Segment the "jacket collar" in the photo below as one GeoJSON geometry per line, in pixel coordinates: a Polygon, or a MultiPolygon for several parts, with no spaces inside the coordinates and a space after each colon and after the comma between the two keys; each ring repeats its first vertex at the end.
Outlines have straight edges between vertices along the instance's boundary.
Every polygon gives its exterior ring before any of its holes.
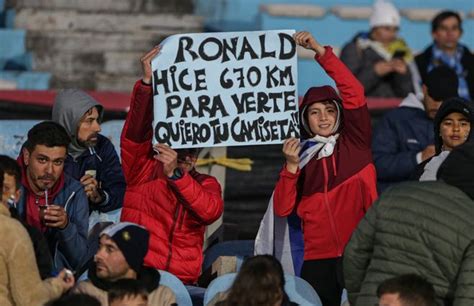
{"type": "MultiPolygon", "coordinates": [[[[146,288],[148,292],[152,292],[158,288],[160,283],[160,276],[159,272],[155,269],[146,267],[143,267],[137,276],[137,281],[142,283],[145,288],[146,288]]],[[[113,284],[113,282],[101,279],[97,277],[96,270],[96,266],[94,262],[92,262],[89,267],[88,277],[94,286],[102,290],[107,291],[110,289],[113,284]]]]}

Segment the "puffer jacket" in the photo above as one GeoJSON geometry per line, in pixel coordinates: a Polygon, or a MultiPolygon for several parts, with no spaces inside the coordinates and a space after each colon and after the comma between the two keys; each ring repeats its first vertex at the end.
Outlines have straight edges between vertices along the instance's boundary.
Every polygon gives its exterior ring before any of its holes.
{"type": "Polygon", "coordinates": [[[186,284],[195,284],[200,274],[203,256],[202,252],[205,228],[221,216],[223,209],[223,203],[220,186],[217,180],[213,177],[193,171],[184,174],[182,178],[175,180],[169,179],[164,175],[162,163],[153,157],[154,153],[152,146],[152,87],[138,81],[135,85],[129,112],[121,135],[121,151],[122,163],[127,186],[121,220],[132,222],[142,225],[150,231],[150,239],[149,250],[145,259],[145,265],[170,272],[175,275],[186,284]]]}
{"type": "MultiPolygon", "coordinates": [[[[348,69],[334,54],[331,48],[326,47],[326,53],[321,57],[315,57],[321,66],[336,83],[342,100],[343,112],[342,130],[336,144],[332,155],[318,160],[315,156],[302,170],[294,174],[288,171],[284,165],[274,192],[274,208],[275,214],[281,217],[289,216],[295,209],[302,222],[304,245],[304,260],[311,260],[340,257],[347,242],[356,226],[372,203],[377,197],[375,168],[372,162],[371,143],[371,128],[370,117],[365,100],[364,89],[348,69]]],[[[300,109],[313,102],[305,98],[301,104],[300,109]]]]}
{"type": "Polygon", "coordinates": [[[387,190],[368,212],[354,233],[345,250],[343,263],[345,283],[351,305],[356,306],[376,305],[378,301],[376,291],[379,284],[390,277],[411,273],[421,275],[434,285],[437,298],[441,305],[470,306],[474,305],[474,201],[459,189],[441,182],[408,182],[393,187],[387,190]]]}

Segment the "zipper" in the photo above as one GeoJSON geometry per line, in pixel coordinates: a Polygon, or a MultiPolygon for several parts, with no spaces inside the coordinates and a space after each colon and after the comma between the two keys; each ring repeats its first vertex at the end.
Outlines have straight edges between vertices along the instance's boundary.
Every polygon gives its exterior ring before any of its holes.
{"type": "Polygon", "coordinates": [[[324,200],[329,217],[331,229],[333,234],[335,238],[335,242],[338,255],[338,256],[342,256],[342,254],[340,245],[339,236],[338,236],[335,223],[330,206],[327,194],[328,188],[328,171],[326,162],[326,158],[323,159],[324,181],[324,200]]]}
{"type": "Polygon", "coordinates": [[[179,202],[177,202],[177,204],[173,219],[173,222],[169,236],[168,243],[168,254],[165,271],[169,271],[172,254],[172,242],[177,223],[178,223],[181,209],[181,206],[179,202]]]}

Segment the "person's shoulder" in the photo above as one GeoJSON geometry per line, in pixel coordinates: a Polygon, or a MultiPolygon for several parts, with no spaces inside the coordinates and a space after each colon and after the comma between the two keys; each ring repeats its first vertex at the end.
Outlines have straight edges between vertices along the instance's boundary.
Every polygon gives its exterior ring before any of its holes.
{"type": "Polygon", "coordinates": [[[420,109],[411,107],[405,107],[401,106],[403,107],[398,107],[386,113],[383,119],[386,120],[393,122],[405,122],[407,121],[411,123],[415,120],[417,121],[420,120],[429,120],[426,116],[424,111],[420,109]]]}
{"type": "Polygon", "coordinates": [[[14,236],[21,235],[20,231],[21,232],[24,232],[25,235],[28,235],[26,228],[22,225],[20,221],[7,215],[0,214],[0,226],[2,230],[0,231],[2,232],[4,236],[9,233],[10,233],[14,236]]]}
{"type": "Polygon", "coordinates": [[[169,305],[173,303],[176,303],[176,298],[175,294],[172,289],[164,285],[159,285],[156,289],[151,292],[150,295],[149,299],[152,305],[169,305]]]}
{"type": "Polygon", "coordinates": [[[430,45],[416,55],[415,58],[416,63],[420,63],[421,61],[425,61],[431,56],[433,45],[430,45]]]}
{"type": "Polygon", "coordinates": [[[218,181],[216,177],[206,174],[201,173],[195,170],[194,170],[189,173],[196,181],[200,183],[208,181],[214,181],[218,183],[218,181]]]}
{"type": "Polygon", "coordinates": [[[89,280],[85,280],[77,283],[72,291],[74,293],[81,293],[90,295],[102,301],[106,300],[107,296],[107,292],[97,287],[89,280]]]}
{"type": "Polygon", "coordinates": [[[64,182],[63,191],[68,192],[77,192],[78,190],[82,190],[83,188],[82,184],[77,180],[71,176],[65,173],[64,174],[64,182]]]}
{"type": "Polygon", "coordinates": [[[98,140],[96,146],[95,144],[95,148],[98,154],[103,153],[110,153],[113,149],[113,152],[115,152],[115,148],[111,140],[107,137],[101,134],[98,134],[98,140]]]}

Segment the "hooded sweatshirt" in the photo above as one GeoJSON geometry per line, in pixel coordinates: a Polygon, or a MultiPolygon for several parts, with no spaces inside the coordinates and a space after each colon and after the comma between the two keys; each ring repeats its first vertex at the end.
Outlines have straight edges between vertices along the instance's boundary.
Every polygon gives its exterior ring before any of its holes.
{"type": "Polygon", "coordinates": [[[66,130],[71,137],[71,143],[69,147],[68,154],[72,156],[75,161],[82,153],[88,149],[87,147],[83,146],[78,142],[77,135],[78,127],[81,119],[85,113],[93,107],[96,107],[99,113],[99,120],[101,120],[103,116],[103,106],[101,105],[94,99],[83,91],[78,89],[67,89],[59,92],[56,96],[52,111],[52,120],[57,123],[61,124],[66,130]]]}
{"type": "MultiPolygon", "coordinates": [[[[472,130],[472,125],[474,122],[474,110],[471,105],[471,102],[462,98],[450,98],[442,103],[435,117],[434,122],[434,130],[435,140],[436,154],[439,154],[442,150],[443,141],[440,135],[440,127],[442,122],[444,118],[450,114],[455,112],[460,113],[467,117],[471,124],[471,132],[472,130]]],[[[474,137],[474,133],[470,132],[467,141],[472,141],[474,137]]]]}
{"type": "Polygon", "coordinates": [[[71,137],[71,143],[68,150],[68,156],[65,162],[64,172],[78,181],[83,177],[87,170],[94,170],[96,174],[96,179],[99,184],[99,190],[102,194],[103,201],[100,203],[89,203],[92,210],[96,210],[105,213],[122,207],[126,187],[121,165],[120,160],[114,147],[110,140],[102,135],[98,135],[97,144],[93,147],[86,147],[80,144],[77,139],[77,134],[80,121],[84,114],[93,107],[96,107],[99,113],[99,121],[101,121],[103,114],[103,107],[95,100],[83,91],[75,89],[67,89],[59,92],[55,100],[52,113],[52,120],[62,125],[71,137]]]}
{"type": "MultiPolygon", "coordinates": [[[[462,98],[451,98],[443,102],[436,115],[434,121],[434,128],[436,155],[425,161],[417,166],[410,179],[424,181],[429,180],[433,181],[436,180],[437,173],[440,166],[451,152],[442,150],[443,141],[440,135],[441,124],[445,117],[454,112],[460,113],[467,117],[471,124],[472,125],[474,121],[474,110],[470,104],[470,102],[462,98]]],[[[470,132],[466,141],[468,142],[474,140],[474,133],[470,132]]]]}

